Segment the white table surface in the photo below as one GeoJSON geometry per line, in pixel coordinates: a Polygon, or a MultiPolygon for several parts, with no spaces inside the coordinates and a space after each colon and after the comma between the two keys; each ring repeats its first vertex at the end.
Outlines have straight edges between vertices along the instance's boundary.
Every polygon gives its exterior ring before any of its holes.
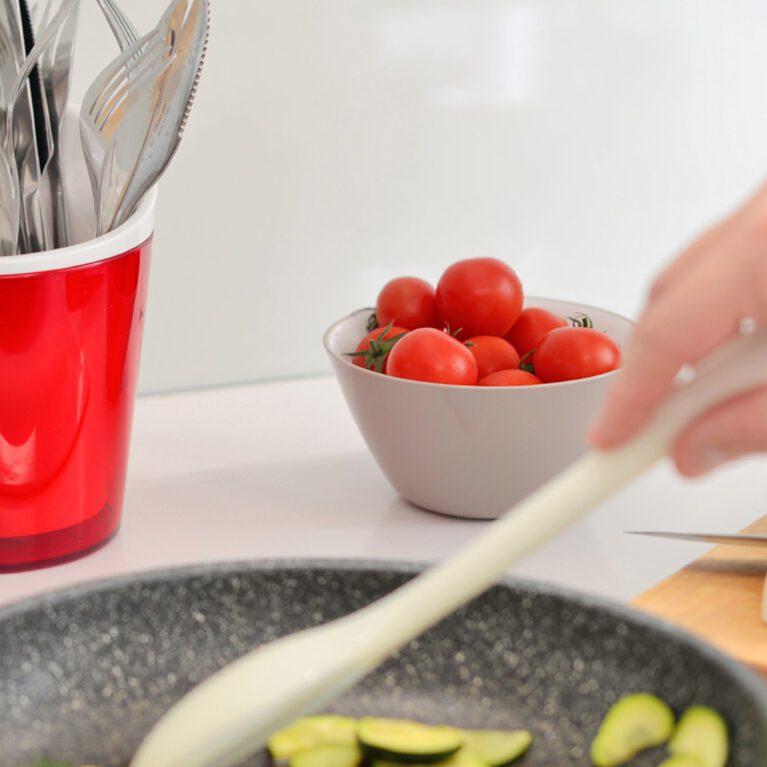
{"type": "MultiPolygon", "coordinates": [[[[444,517],[417,509],[398,497],[379,471],[356,428],[333,377],[320,377],[141,398],[136,408],[128,486],[122,529],[109,544],[83,559],[47,569],[0,576],[0,604],[69,585],[106,577],[188,563],[261,558],[342,558],[432,560],[450,555],[488,523],[444,517]]],[[[512,571],[516,574],[626,601],[700,554],[706,546],[628,536],[624,530],[646,528],[735,531],[766,512],[767,473],[762,459],[751,459],[699,482],[679,480],[666,465],[653,471],[594,513],[588,520],[555,539],[512,571]]]]}

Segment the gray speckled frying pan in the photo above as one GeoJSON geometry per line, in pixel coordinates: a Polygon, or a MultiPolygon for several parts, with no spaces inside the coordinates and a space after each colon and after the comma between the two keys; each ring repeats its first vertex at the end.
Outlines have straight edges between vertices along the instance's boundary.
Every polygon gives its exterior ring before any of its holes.
{"type": "MultiPolygon", "coordinates": [[[[78,762],[114,766],[126,764],[144,733],[167,707],[194,684],[255,645],[342,615],[388,592],[418,572],[417,567],[379,563],[323,561],[279,562],[187,568],[75,588],[0,610],[0,763],[4,767],[23,767],[44,754],[78,762]]],[[[354,715],[398,716],[470,727],[528,727],[537,737],[523,767],[559,767],[589,765],[588,746],[607,707],[626,692],[649,690],[660,695],[678,711],[693,703],[711,704],[723,713],[731,726],[734,748],[731,765],[761,767],[767,762],[767,686],[757,676],[685,634],[626,609],[530,583],[507,580],[418,639],[335,703],[333,710],[354,715]]],[[[664,755],[661,748],[631,763],[638,767],[657,765],[664,755]]],[[[248,764],[263,765],[263,754],[248,764]]]]}

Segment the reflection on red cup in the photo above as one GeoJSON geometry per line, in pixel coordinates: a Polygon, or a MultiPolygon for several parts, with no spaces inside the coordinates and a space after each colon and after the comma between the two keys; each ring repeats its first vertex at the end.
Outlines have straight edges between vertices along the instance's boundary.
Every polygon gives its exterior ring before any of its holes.
{"type": "Polygon", "coordinates": [[[80,555],[107,541],[119,527],[124,490],[130,432],[145,311],[152,230],[156,193],[152,190],[129,221],[107,235],[85,243],[45,253],[0,258],[0,572],[47,565],[80,555]]]}

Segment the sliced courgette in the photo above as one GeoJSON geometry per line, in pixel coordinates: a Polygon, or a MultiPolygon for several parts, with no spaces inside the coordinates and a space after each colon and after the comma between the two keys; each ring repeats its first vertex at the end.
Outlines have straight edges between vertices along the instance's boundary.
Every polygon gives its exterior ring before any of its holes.
{"type": "Polygon", "coordinates": [[[433,726],[411,721],[373,718],[365,718],[358,723],[357,738],[364,755],[371,759],[411,764],[440,762],[446,760],[458,751],[463,744],[463,736],[460,730],[445,726],[433,726]]]}
{"type": "Polygon", "coordinates": [[[713,709],[703,706],[694,706],[687,709],[680,719],[669,745],[669,751],[672,755],[696,757],[703,767],[724,767],[728,759],[729,747],[729,739],[727,726],[721,715],[713,709]]]}
{"type": "MultiPolygon", "coordinates": [[[[457,752],[457,753],[445,760],[438,763],[438,767],[488,767],[486,763],[462,749],[457,752]]],[[[386,761],[373,761],[371,767],[402,767],[402,762],[386,761]]],[[[407,767],[434,767],[434,763],[411,763],[407,767]]]]}
{"type": "Polygon", "coordinates": [[[362,760],[362,754],[356,743],[350,744],[326,744],[300,752],[290,759],[290,767],[359,767],[362,760]]]}
{"type": "Polygon", "coordinates": [[[301,752],[324,745],[356,745],[356,734],[357,724],[356,720],[348,717],[332,715],[321,715],[302,718],[297,720],[285,728],[272,735],[267,744],[268,749],[272,757],[277,760],[289,759],[301,752]]]}
{"type": "Polygon", "coordinates": [[[637,693],[623,698],[613,705],[605,717],[591,748],[591,757],[595,767],[614,767],[623,764],[645,749],[665,743],[671,737],[674,726],[674,714],[665,702],[653,695],[646,693],[637,693]]]}
{"type": "Polygon", "coordinates": [[[702,762],[696,757],[681,755],[672,756],[663,761],[658,767],[704,767],[702,762]]]}
{"type": "MultiPolygon", "coordinates": [[[[69,762],[63,762],[56,760],[52,760],[47,758],[43,758],[38,760],[33,767],[79,767],[69,762]]],[[[80,767],[95,767],[92,765],[83,765],[80,767]]]]}
{"type": "Polygon", "coordinates": [[[461,754],[466,753],[471,755],[490,767],[504,767],[522,756],[529,748],[533,740],[532,732],[525,730],[463,730],[464,744],[461,754]]]}

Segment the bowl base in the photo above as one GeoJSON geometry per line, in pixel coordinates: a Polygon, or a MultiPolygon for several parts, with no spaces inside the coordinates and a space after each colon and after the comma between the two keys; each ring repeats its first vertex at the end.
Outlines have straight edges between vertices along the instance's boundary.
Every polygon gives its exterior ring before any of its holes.
{"type": "Polygon", "coordinates": [[[483,514],[475,514],[447,511],[433,508],[420,504],[399,494],[400,499],[416,510],[451,518],[467,521],[487,522],[496,520],[506,511],[496,514],[485,513],[483,514]]]}

